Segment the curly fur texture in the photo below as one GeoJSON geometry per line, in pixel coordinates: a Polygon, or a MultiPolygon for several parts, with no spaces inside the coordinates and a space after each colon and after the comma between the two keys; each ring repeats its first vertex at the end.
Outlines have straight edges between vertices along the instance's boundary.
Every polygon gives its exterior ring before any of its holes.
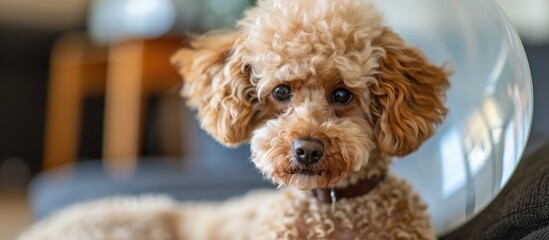
{"type": "Polygon", "coordinates": [[[46,240],[96,240],[100,239],[109,240],[121,239],[144,240],[173,240],[178,239],[178,222],[179,216],[177,213],[176,203],[169,198],[157,196],[143,196],[141,197],[117,197],[96,202],[86,203],[71,207],[28,229],[19,239],[46,240]]]}
{"type": "MultiPolygon", "coordinates": [[[[436,126],[442,122],[448,110],[444,107],[445,91],[448,86],[447,72],[429,62],[419,50],[407,45],[399,36],[383,23],[380,15],[371,4],[361,0],[260,0],[255,8],[248,10],[236,29],[210,33],[197,38],[190,47],[178,51],[172,59],[185,80],[182,94],[191,108],[197,109],[202,128],[227,147],[251,140],[252,160],[265,177],[272,179],[274,183],[288,187],[277,192],[258,192],[222,203],[208,204],[188,203],[171,208],[169,218],[163,217],[167,211],[143,212],[151,224],[140,225],[131,219],[142,211],[134,209],[118,208],[125,211],[129,228],[158,226],[166,234],[152,239],[434,239],[426,207],[408,184],[388,172],[392,157],[406,155],[418,149],[423,142],[435,133],[436,126]],[[316,200],[309,190],[319,188],[344,188],[362,179],[383,175],[387,176],[374,190],[363,196],[336,201],[334,208],[316,200]],[[305,165],[296,160],[291,143],[302,138],[314,138],[321,142],[324,148],[321,160],[314,165],[305,165]],[[282,102],[270,93],[281,84],[291,89],[291,99],[282,102]],[[344,89],[352,94],[352,99],[346,104],[335,102],[332,96],[337,89],[344,89]]],[[[77,207],[81,212],[71,210],[33,228],[29,236],[48,235],[47,229],[81,229],[84,235],[86,229],[96,229],[100,232],[113,232],[96,220],[88,225],[81,207],[77,207]],[[63,219],[75,218],[72,214],[79,215],[73,224],[63,219]]],[[[102,213],[106,219],[111,217],[111,202],[97,203],[106,208],[102,213]]],[[[140,239],[127,237],[113,238],[104,237],[99,239],[140,239]]],[[[154,204],[143,200],[142,205],[154,204]]]]}

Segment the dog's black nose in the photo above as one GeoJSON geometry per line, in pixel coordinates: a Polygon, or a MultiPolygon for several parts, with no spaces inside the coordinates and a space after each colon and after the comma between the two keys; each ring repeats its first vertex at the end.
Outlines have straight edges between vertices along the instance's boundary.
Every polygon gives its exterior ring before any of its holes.
{"type": "Polygon", "coordinates": [[[314,138],[299,138],[294,141],[292,145],[293,150],[296,160],[300,163],[306,165],[312,165],[318,162],[322,157],[324,153],[324,147],[323,142],[319,140],[314,138]]]}

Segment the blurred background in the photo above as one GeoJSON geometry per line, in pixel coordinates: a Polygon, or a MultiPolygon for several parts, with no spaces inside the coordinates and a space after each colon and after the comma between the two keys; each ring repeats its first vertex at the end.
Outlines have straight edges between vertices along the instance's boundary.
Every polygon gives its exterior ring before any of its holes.
{"type": "MultiPolygon", "coordinates": [[[[178,96],[180,85],[176,71],[168,63],[169,56],[178,48],[187,43],[188,36],[217,28],[233,26],[245,8],[253,4],[253,0],[0,0],[0,239],[11,239],[38,214],[30,211],[31,202],[27,190],[30,179],[43,171],[71,163],[103,158],[100,165],[123,176],[125,171],[135,168],[139,163],[138,159],[159,155],[166,159],[179,159],[191,156],[198,151],[191,144],[201,133],[186,134],[185,124],[192,120],[178,96]]],[[[549,0],[498,0],[521,35],[531,67],[535,94],[534,129],[549,132],[549,102],[541,97],[549,91],[549,14],[549,0]]]]}

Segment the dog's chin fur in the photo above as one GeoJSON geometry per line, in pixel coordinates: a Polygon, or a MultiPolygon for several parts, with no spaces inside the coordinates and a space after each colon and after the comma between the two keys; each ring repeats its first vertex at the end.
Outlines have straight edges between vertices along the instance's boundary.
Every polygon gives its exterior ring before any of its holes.
{"type": "Polygon", "coordinates": [[[365,179],[370,179],[377,176],[381,176],[387,173],[392,161],[390,157],[380,157],[378,158],[369,160],[367,165],[356,171],[343,172],[339,178],[332,178],[331,176],[327,176],[321,171],[304,172],[284,175],[281,177],[272,178],[275,183],[297,188],[301,190],[307,190],[319,188],[344,188],[350,185],[356,184],[359,181],[365,179]]]}

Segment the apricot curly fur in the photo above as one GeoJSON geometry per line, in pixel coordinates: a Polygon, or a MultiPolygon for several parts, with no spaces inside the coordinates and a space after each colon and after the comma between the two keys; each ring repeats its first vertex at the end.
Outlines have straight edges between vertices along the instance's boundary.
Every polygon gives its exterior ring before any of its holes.
{"type": "Polygon", "coordinates": [[[406,182],[395,176],[389,170],[393,157],[406,155],[418,149],[435,131],[446,115],[445,92],[449,85],[447,72],[432,63],[417,49],[408,45],[390,28],[384,24],[378,11],[364,0],[259,0],[257,6],[247,11],[234,29],[212,32],[199,37],[187,48],[182,49],[173,56],[172,62],[180,71],[184,84],[181,94],[187,101],[188,106],[196,110],[202,128],[225,146],[235,146],[250,140],[252,153],[251,159],[265,177],[284,187],[279,190],[256,191],[221,203],[174,203],[161,198],[132,198],[109,200],[74,207],[35,225],[22,236],[22,240],[47,239],[65,239],[78,233],[81,239],[350,239],[435,239],[426,205],[406,182]],[[309,190],[319,188],[345,188],[363,179],[386,176],[370,193],[358,197],[338,200],[333,206],[319,202],[309,190]],[[324,151],[321,161],[310,166],[299,163],[293,153],[292,142],[304,137],[314,138],[322,143],[324,151]],[[291,100],[278,101],[271,93],[280,84],[291,89],[291,100]],[[348,103],[337,103],[331,95],[338,89],[345,89],[353,96],[348,103]],[[90,206],[95,210],[91,216],[87,210],[90,206]]]}

